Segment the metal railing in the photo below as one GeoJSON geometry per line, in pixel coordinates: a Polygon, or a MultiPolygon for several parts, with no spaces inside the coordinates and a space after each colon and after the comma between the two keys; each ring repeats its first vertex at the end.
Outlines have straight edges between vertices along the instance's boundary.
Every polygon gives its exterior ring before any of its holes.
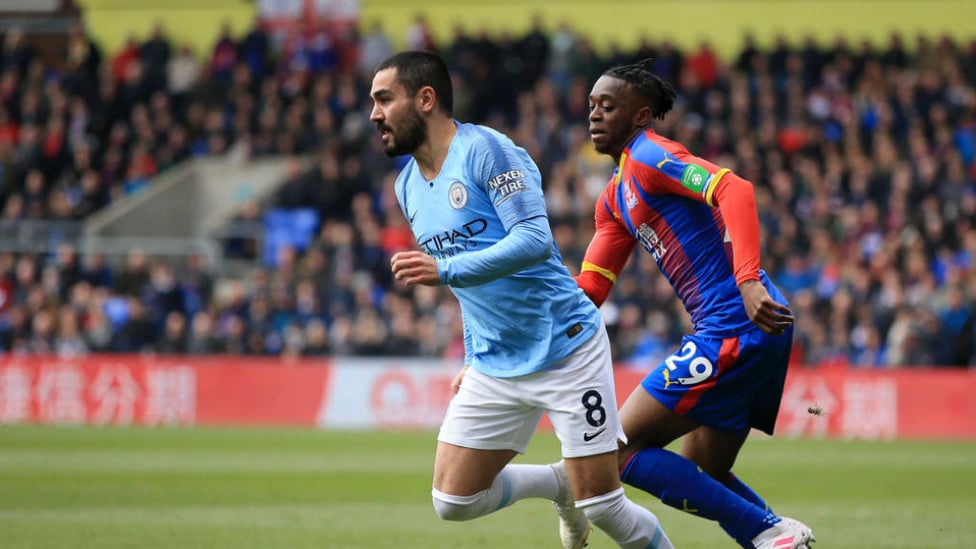
{"type": "Polygon", "coordinates": [[[184,162],[157,176],[145,191],[135,195],[123,197],[83,220],[62,221],[46,220],[0,220],[0,252],[52,254],[63,244],[69,244],[81,255],[100,254],[114,263],[138,248],[149,256],[174,259],[191,255],[202,255],[214,272],[223,273],[225,269],[238,272],[257,265],[263,254],[265,228],[262,221],[242,221],[236,217],[243,200],[262,202],[271,195],[283,179],[287,159],[270,157],[235,164],[222,159],[195,159],[184,162]],[[253,251],[253,257],[228,256],[225,251],[244,240],[253,251]]]}
{"type": "MultiPolygon", "coordinates": [[[[224,260],[222,240],[229,237],[219,234],[191,238],[171,237],[136,237],[98,236],[84,233],[84,223],[76,221],[17,220],[0,223],[0,252],[15,253],[52,254],[61,246],[67,244],[83,255],[97,254],[110,258],[122,258],[134,249],[140,249],[150,256],[169,258],[183,257],[193,254],[202,255],[215,270],[220,270],[224,260]]],[[[228,236],[253,238],[260,241],[263,237],[258,227],[250,226],[251,231],[246,233],[239,228],[228,236]]]]}
{"type": "Polygon", "coordinates": [[[0,222],[0,252],[29,253],[46,253],[54,250],[63,243],[67,243],[79,248],[84,232],[84,223],[76,221],[20,220],[15,221],[5,220],[0,222]]]}

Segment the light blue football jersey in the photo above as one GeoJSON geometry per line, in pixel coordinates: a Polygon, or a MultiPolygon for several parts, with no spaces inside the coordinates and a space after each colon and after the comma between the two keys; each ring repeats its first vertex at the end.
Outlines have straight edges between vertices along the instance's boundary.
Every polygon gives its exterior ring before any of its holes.
{"type": "MultiPolygon", "coordinates": [[[[481,283],[464,283],[480,274],[465,271],[478,261],[464,261],[465,256],[487,249],[502,240],[517,222],[537,218],[543,222],[546,234],[551,242],[539,170],[527,152],[501,133],[486,127],[455,122],[457,130],[439,174],[433,181],[425,180],[412,157],[397,177],[395,189],[397,198],[421,249],[438,260],[443,282],[448,282],[460,305],[464,321],[466,364],[484,374],[497,377],[516,377],[546,369],[571,353],[601,326],[598,310],[579,288],[565,267],[554,241],[548,258],[512,274],[481,283]],[[445,272],[450,272],[452,280],[444,281],[445,272]]],[[[487,266],[481,261],[479,271],[507,272],[505,263],[518,249],[493,248],[503,252],[503,259],[487,266]]]]}

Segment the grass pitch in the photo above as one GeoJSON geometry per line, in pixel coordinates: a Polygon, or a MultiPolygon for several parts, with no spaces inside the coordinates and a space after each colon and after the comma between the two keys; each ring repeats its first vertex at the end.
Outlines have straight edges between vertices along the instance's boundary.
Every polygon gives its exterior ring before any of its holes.
{"type": "MultiPolygon", "coordinates": [[[[446,523],[435,517],[429,500],[434,433],[341,433],[305,430],[59,428],[58,427],[0,427],[0,548],[326,548],[330,549],[559,548],[555,514],[548,502],[533,499],[469,523],[446,523]]],[[[976,538],[976,443],[870,443],[835,441],[756,439],[746,445],[736,472],[763,494],[779,513],[799,518],[814,527],[822,549],[927,549],[972,547],[976,538]]],[[[677,548],[736,547],[716,524],[670,509],[646,494],[628,488],[631,497],[656,512],[677,548]]],[[[558,458],[558,444],[550,434],[539,434],[523,461],[545,463],[558,458]]],[[[603,533],[594,531],[589,549],[609,549],[615,546],[603,533]]]]}

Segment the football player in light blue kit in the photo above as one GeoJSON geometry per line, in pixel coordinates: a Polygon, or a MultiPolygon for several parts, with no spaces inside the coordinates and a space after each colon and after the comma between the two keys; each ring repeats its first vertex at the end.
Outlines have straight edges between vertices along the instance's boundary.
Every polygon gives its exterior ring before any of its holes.
{"type": "Polygon", "coordinates": [[[393,56],[377,67],[370,94],[374,104],[371,114],[388,156],[412,155],[396,181],[396,195],[421,250],[396,253],[390,261],[395,278],[406,285],[449,285],[460,303],[464,323],[465,365],[451,386],[456,391],[440,429],[434,467],[432,496],[436,514],[446,520],[469,520],[498,510],[526,497],[540,497],[554,501],[560,518],[560,536],[565,548],[585,546],[592,522],[623,548],[673,548],[654,514],[626,499],[617,470],[617,439],[623,435],[617,412],[609,344],[599,313],[565,270],[549,228],[538,169],[528,154],[505,136],[487,127],[459,123],[453,119],[451,77],[442,59],[430,52],[404,52],[393,56]],[[543,412],[547,413],[561,443],[564,460],[554,465],[508,464],[518,453],[524,453],[543,412]]]}

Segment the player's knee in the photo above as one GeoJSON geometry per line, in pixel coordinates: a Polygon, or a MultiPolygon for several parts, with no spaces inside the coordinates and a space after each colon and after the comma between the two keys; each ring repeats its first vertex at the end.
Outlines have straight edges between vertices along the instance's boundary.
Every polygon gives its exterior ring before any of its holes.
{"type": "Polygon", "coordinates": [[[487,494],[486,490],[470,496],[459,496],[446,494],[433,488],[432,493],[433,505],[437,516],[443,520],[452,521],[466,521],[480,516],[484,514],[483,508],[486,502],[487,494]]]}

